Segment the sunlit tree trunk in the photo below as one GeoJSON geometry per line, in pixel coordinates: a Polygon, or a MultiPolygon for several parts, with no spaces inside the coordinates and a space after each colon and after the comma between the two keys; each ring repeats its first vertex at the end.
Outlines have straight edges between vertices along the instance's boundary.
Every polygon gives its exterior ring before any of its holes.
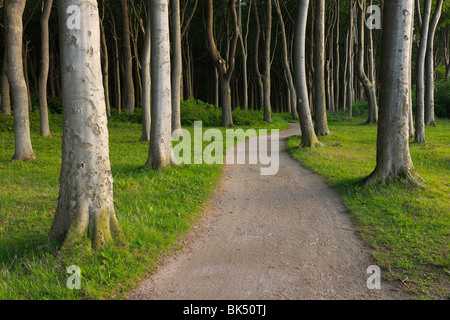
{"type": "Polygon", "coordinates": [[[122,29],[123,35],[122,41],[123,45],[124,63],[124,76],[126,91],[126,104],[125,108],[127,112],[131,114],[134,113],[135,105],[135,92],[133,80],[133,76],[132,69],[133,65],[132,60],[130,32],[130,26],[128,4],[128,0],[120,0],[121,4],[122,22],[122,29]]]}
{"type": "Polygon", "coordinates": [[[113,237],[122,233],[116,216],[113,195],[113,178],[111,173],[106,109],[101,66],[100,29],[97,1],[86,2],[82,0],[58,0],[61,55],[61,66],[63,101],[63,123],[62,162],[58,203],[49,238],[60,241],[65,249],[76,243],[85,236],[89,237],[93,248],[97,249],[113,241],[113,237]]]}
{"type": "Polygon", "coordinates": [[[414,169],[409,150],[408,123],[409,96],[411,87],[410,79],[411,65],[411,53],[410,46],[413,39],[412,28],[414,13],[414,0],[391,0],[385,2],[382,29],[380,84],[380,103],[377,145],[377,162],[375,170],[366,180],[366,185],[383,184],[398,177],[407,179],[416,185],[421,186],[413,177],[414,169]]]}

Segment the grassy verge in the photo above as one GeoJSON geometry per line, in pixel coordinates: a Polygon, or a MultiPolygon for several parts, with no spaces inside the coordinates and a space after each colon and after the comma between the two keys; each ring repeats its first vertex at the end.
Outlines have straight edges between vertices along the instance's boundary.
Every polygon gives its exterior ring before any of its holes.
{"type": "Polygon", "coordinates": [[[398,281],[408,290],[417,294],[417,298],[450,298],[450,182],[449,178],[450,166],[450,143],[449,138],[450,120],[438,120],[436,128],[426,128],[427,144],[421,145],[411,144],[411,155],[417,171],[426,181],[426,190],[420,190],[402,181],[398,181],[389,185],[363,189],[361,185],[362,179],[369,175],[375,167],[376,151],[376,125],[363,125],[364,119],[348,119],[331,117],[329,123],[333,136],[321,138],[326,147],[312,150],[302,150],[298,148],[302,137],[291,137],[288,142],[288,149],[292,155],[306,166],[326,177],[330,185],[339,191],[363,237],[375,249],[373,254],[379,265],[387,270],[386,279],[398,281]]]}
{"type": "MultiPolygon", "coordinates": [[[[48,244],[47,237],[57,203],[61,160],[62,116],[50,114],[53,138],[43,138],[39,136],[39,115],[34,111],[31,115],[32,141],[37,160],[26,162],[10,162],[14,152],[13,120],[0,115],[0,299],[83,299],[120,298],[140,279],[155,271],[163,256],[181,247],[183,237],[201,217],[202,210],[219,182],[223,171],[223,165],[185,165],[179,168],[169,168],[160,172],[139,169],[145,164],[148,154],[149,143],[138,142],[141,135],[140,115],[130,116],[115,116],[109,121],[110,135],[110,155],[114,181],[114,196],[119,221],[126,236],[126,243],[107,247],[97,252],[76,248],[59,252],[48,244]],[[66,269],[72,265],[80,266],[82,279],[81,290],[69,290],[66,285],[69,275],[66,269]]],[[[286,124],[281,117],[274,115],[274,123],[269,126],[259,121],[243,128],[287,128],[286,124]]]]}

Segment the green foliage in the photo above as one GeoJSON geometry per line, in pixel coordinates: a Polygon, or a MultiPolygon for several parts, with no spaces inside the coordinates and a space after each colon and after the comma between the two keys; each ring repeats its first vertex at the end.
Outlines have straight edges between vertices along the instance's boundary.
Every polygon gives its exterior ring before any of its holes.
{"type": "Polygon", "coordinates": [[[445,118],[450,119],[450,82],[442,81],[436,84],[435,99],[435,115],[439,118],[445,118]]]}
{"type": "Polygon", "coordinates": [[[181,120],[182,126],[193,126],[195,121],[202,121],[204,127],[217,127],[221,125],[221,110],[213,105],[191,98],[181,102],[181,120]]]}

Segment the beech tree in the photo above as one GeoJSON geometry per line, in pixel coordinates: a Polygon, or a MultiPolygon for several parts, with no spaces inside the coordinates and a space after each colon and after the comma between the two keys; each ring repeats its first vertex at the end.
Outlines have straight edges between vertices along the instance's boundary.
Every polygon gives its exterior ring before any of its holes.
{"type": "Polygon", "coordinates": [[[65,248],[87,234],[91,239],[92,248],[97,249],[112,241],[114,237],[122,234],[116,215],[113,196],[113,178],[111,173],[106,109],[101,64],[99,14],[96,0],[88,2],[81,0],[58,0],[61,53],[61,64],[63,99],[63,114],[62,163],[58,204],[49,237],[61,242],[65,248]]]}
{"type": "Polygon", "coordinates": [[[265,36],[264,49],[263,54],[264,58],[263,65],[264,63],[263,74],[264,102],[264,120],[269,123],[272,123],[272,117],[271,115],[272,111],[271,100],[271,44],[272,22],[272,0],[266,0],[266,15],[265,36]]]}
{"type": "Polygon", "coordinates": [[[302,135],[302,141],[300,147],[316,147],[322,145],[317,138],[312,121],[310,110],[308,88],[306,78],[306,49],[305,51],[307,19],[308,15],[309,0],[299,0],[298,4],[295,37],[295,47],[294,51],[295,55],[295,71],[297,98],[298,100],[297,105],[302,135]]]}
{"type": "Polygon", "coordinates": [[[182,67],[182,48],[181,43],[182,39],[181,32],[180,9],[180,5],[179,0],[171,0],[172,24],[171,33],[172,31],[172,59],[171,64],[172,68],[171,72],[172,90],[172,132],[181,129],[181,117],[180,113],[181,95],[182,67]]]}
{"type": "Polygon", "coordinates": [[[291,112],[294,120],[298,120],[298,115],[296,106],[297,100],[296,90],[293,78],[290,67],[288,53],[288,49],[287,40],[284,21],[279,0],[275,0],[275,3],[280,25],[282,42],[283,53],[282,60],[283,68],[286,75],[287,81],[290,90],[290,96],[292,108],[291,112]]]}
{"type": "MultiPolygon", "coordinates": [[[[8,60],[7,51],[7,45],[4,48],[3,56],[1,57],[2,61],[2,67],[0,76],[1,96],[1,106],[3,114],[9,116],[11,115],[10,89],[7,73],[7,58],[8,60]]],[[[7,17],[5,9],[3,18],[4,26],[8,25],[7,24],[7,17]]],[[[3,5],[6,6],[8,0],[5,0],[3,5]]],[[[4,36],[6,36],[6,29],[4,32],[4,36]]]]}
{"type": "Polygon", "coordinates": [[[142,135],[140,141],[145,142],[150,142],[151,122],[151,37],[150,4],[148,4],[148,13],[145,30],[145,37],[143,50],[142,57],[142,85],[143,89],[142,106],[142,135]]]}
{"type": "Polygon", "coordinates": [[[364,48],[365,21],[364,17],[365,13],[365,0],[357,0],[358,9],[358,31],[359,35],[358,48],[358,58],[357,60],[358,76],[364,88],[366,96],[368,100],[369,115],[367,123],[376,123],[378,120],[378,108],[376,94],[374,85],[366,74],[364,67],[364,48]]]}
{"type": "Polygon", "coordinates": [[[413,178],[415,172],[409,149],[408,120],[408,113],[410,101],[409,97],[411,88],[410,74],[411,70],[411,53],[410,46],[413,39],[412,28],[414,13],[414,0],[391,0],[384,3],[382,29],[380,79],[381,83],[377,146],[377,160],[375,169],[366,181],[365,185],[383,184],[397,178],[404,178],[418,186],[422,185],[413,178]]]}
{"type": "Polygon", "coordinates": [[[416,100],[415,137],[414,142],[418,143],[422,143],[426,142],[425,137],[425,114],[424,116],[425,108],[425,62],[428,39],[428,33],[432,2],[431,0],[424,0],[424,11],[421,25],[420,38],[420,42],[417,56],[416,69],[416,100]]]}
{"type": "Polygon", "coordinates": [[[126,104],[125,108],[127,112],[131,114],[134,113],[135,105],[135,91],[133,79],[132,67],[133,67],[132,59],[130,32],[130,26],[128,4],[128,0],[120,0],[122,13],[122,33],[123,37],[122,41],[123,45],[124,63],[124,78],[126,90],[126,104]]]}
{"type": "Polygon", "coordinates": [[[325,0],[318,0],[317,2],[315,24],[315,34],[314,67],[315,71],[314,78],[314,82],[315,98],[314,102],[315,114],[315,129],[316,135],[321,136],[330,135],[331,133],[328,128],[326,109],[325,86],[325,77],[324,73],[325,63],[325,0]]]}
{"type": "Polygon", "coordinates": [[[36,159],[32,146],[30,132],[30,125],[28,109],[29,107],[29,101],[27,85],[25,79],[24,72],[24,68],[22,56],[23,48],[23,23],[22,18],[25,8],[26,0],[8,0],[6,4],[7,23],[6,28],[7,66],[7,72],[11,93],[11,101],[14,107],[14,123],[15,153],[12,160],[19,161],[36,159]]]}
{"type": "Polygon", "coordinates": [[[426,58],[425,63],[425,107],[425,125],[436,126],[435,120],[434,103],[435,80],[434,73],[435,75],[434,52],[435,32],[441,16],[442,8],[443,4],[443,0],[437,0],[435,11],[432,18],[430,22],[429,31],[427,42],[426,58]]]}
{"type": "Polygon", "coordinates": [[[172,164],[172,136],[171,123],[172,117],[171,70],[170,47],[169,12],[169,0],[152,0],[150,7],[151,35],[151,78],[153,79],[151,87],[151,104],[152,108],[151,117],[151,134],[149,154],[145,167],[150,167],[154,169],[159,170],[172,164]]]}

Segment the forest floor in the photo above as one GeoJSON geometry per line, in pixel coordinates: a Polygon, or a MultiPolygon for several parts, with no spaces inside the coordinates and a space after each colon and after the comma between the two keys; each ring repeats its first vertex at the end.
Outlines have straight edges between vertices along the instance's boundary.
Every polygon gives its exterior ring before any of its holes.
{"type": "Polygon", "coordinates": [[[368,267],[375,264],[370,247],[361,239],[349,213],[338,194],[327,183],[323,177],[301,166],[286,150],[287,137],[300,134],[298,124],[291,124],[291,128],[280,133],[280,168],[278,174],[271,176],[260,176],[260,165],[227,165],[221,185],[202,221],[192,232],[184,249],[168,257],[158,272],[127,295],[126,299],[179,299],[210,300],[243,299],[247,300],[326,299],[384,299],[410,299],[409,294],[395,284],[382,279],[381,289],[370,290],[367,286],[368,267]]]}

